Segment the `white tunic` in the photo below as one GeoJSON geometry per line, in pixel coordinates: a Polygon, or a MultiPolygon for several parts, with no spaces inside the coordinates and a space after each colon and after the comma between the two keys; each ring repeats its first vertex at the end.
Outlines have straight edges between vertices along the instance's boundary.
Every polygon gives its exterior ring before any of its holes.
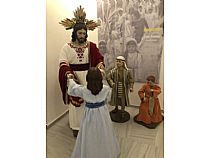
{"type": "MultiPolygon", "coordinates": [[[[78,58],[78,55],[74,48],[72,48],[66,43],[63,47],[61,51],[59,59],[59,63],[64,62],[68,64],[84,64],[89,63],[88,46],[85,50],[83,54],[83,58],[78,58]]],[[[79,130],[81,119],[82,115],[84,111],[84,103],[79,107],[77,107],[73,106],[70,102],[69,107],[69,122],[70,128],[72,128],[74,130],[79,130]]],[[[81,85],[86,85],[86,78],[87,70],[83,71],[74,71],[81,85]]]]}
{"type": "Polygon", "coordinates": [[[103,84],[103,89],[100,91],[98,95],[93,95],[90,90],[88,90],[86,86],[77,85],[72,79],[71,79],[69,83],[68,94],[70,95],[82,97],[85,101],[89,103],[93,103],[105,101],[104,105],[97,108],[91,108],[85,107],[84,115],[82,119],[82,124],[81,122],[80,130],[77,137],[76,142],[71,158],[116,158],[118,157],[120,153],[120,149],[118,141],[114,131],[112,122],[109,114],[108,107],[108,101],[110,101],[111,97],[111,90],[108,86],[104,85],[103,84]]]}

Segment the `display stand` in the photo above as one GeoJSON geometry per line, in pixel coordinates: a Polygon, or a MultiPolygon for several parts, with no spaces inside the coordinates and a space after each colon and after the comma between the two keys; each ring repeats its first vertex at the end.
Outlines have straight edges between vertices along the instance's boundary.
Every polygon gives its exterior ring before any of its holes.
{"type": "MultiPolygon", "coordinates": [[[[135,122],[146,127],[150,129],[154,129],[162,122],[156,123],[147,124],[141,121],[139,121],[136,119],[138,115],[136,115],[133,119],[135,122]]],[[[163,117],[163,116],[162,115],[162,117],[163,117]]]]}
{"type": "Polygon", "coordinates": [[[115,111],[117,110],[112,110],[110,113],[111,120],[115,122],[122,123],[127,122],[130,118],[130,114],[126,111],[119,110],[115,111]]]}

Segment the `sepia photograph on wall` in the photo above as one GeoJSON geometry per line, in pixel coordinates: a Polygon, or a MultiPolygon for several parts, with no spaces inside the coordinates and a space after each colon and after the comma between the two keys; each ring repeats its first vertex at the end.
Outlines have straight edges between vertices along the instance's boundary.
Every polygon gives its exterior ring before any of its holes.
{"type": "Polygon", "coordinates": [[[139,82],[142,83],[146,82],[146,77],[149,75],[154,75],[157,83],[159,82],[161,61],[163,46],[163,39],[164,35],[163,28],[164,24],[163,9],[163,0],[97,0],[97,17],[98,21],[101,25],[98,30],[98,34],[99,48],[101,53],[103,53],[106,67],[106,70],[109,71],[114,67],[114,60],[117,56],[121,55],[125,57],[128,68],[130,69],[133,75],[135,82],[139,82]]]}

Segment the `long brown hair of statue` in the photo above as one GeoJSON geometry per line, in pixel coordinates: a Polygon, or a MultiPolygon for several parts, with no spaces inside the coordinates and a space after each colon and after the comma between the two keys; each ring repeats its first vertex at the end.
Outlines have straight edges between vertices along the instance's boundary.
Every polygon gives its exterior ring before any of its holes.
{"type": "Polygon", "coordinates": [[[93,95],[97,95],[101,90],[103,87],[102,79],[102,75],[99,69],[95,67],[91,67],[88,71],[87,75],[86,76],[87,85],[87,89],[89,89],[93,95]]]}

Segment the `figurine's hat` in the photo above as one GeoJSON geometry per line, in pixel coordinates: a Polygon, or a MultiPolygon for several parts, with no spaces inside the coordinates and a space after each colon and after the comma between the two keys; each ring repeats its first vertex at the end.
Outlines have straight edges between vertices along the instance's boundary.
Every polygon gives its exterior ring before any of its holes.
{"type": "Polygon", "coordinates": [[[125,61],[125,58],[123,56],[119,56],[115,59],[125,61]]]}
{"type": "Polygon", "coordinates": [[[66,30],[68,30],[74,28],[75,24],[82,23],[84,23],[86,26],[88,30],[93,30],[97,27],[101,25],[100,24],[92,20],[90,20],[86,19],[86,14],[84,10],[85,9],[81,7],[81,4],[80,7],[77,8],[77,10],[75,10],[74,14],[75,18],[69,19],[67,18],[58,23],[64,26],[66,30]]]}

